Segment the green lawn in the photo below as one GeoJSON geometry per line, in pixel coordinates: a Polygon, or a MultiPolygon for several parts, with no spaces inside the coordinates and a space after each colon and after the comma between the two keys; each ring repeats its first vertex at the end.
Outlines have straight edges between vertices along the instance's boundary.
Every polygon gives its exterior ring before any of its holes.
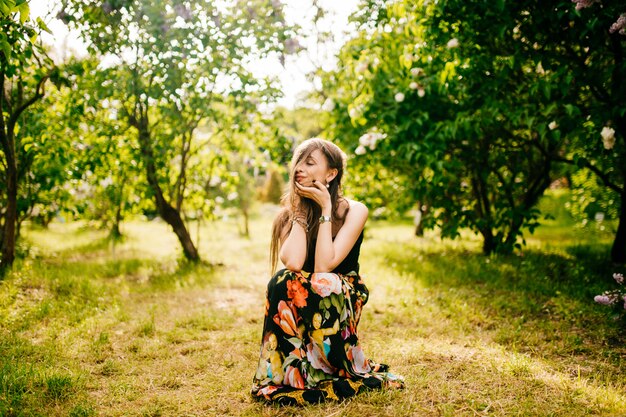
{"type": "Polygon", "coordinates": [[[227,220],[201,227],[199,249],[207,263],[196,266],[177,263],[180,251],[172,231],[162,222],[131,222],[124,224],[125,241],[112,246],[105,234],[83,223],[53,223],[48,230],[27,228],[28,256],[17,263],[15,271],[0,283],[0,416],[220,416],[225,415],[262,416],[488,416],[611,416],[626,415],[626,334],[594,300],[593,296],[611,287],[614,269],[607,259],[611,234],[593,224],[582,230],[561,219],[538,229],[520,255],[485,257],[479,253],[481,241],[469,235],[458,241],[441,241],[434,232],[415,239],[410,222],[369,222],[362,250],[362,272],[372,294],[361,321],[360,335],[366,353],[377,361],[390,363],[393,372],[404,375],[408,386],[404,391],[372,392],[344,402],[299,408],[275,408],[253,401],[248,394],[259,351],[265,286],[269,277],[268,250],[272,207],[263,207],[251,225],[252,239],[240,238],[235,220],[227,220]]]}

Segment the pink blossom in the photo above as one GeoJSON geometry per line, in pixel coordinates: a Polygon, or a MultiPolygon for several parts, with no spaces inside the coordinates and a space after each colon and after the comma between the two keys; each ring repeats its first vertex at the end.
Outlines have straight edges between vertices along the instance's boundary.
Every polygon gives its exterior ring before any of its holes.
{"type": "Polygon", "coordinates": [[[613,23],[609,30],[610,34],[611,33],[617,32],[622,35],[626,35],[626,14],[622,14],[615,23],[613,23]]]}
{"type": "Polygon", "coordinates": [[[612,301],[610,297],[606,295],[598,295],[594,297],[594,301],[600,304],[605,305],[611,305],[612,303],[612,301]]]}
{"type": "Polygon", "coordinates": [[[576,10],[581,10],[581,9],[589,7],[595,3],[601,1],[599,0],[572,0],[573,3],[576,3],[576,10]]]}
{"type": "Polygon", "coordinates": [[[624,283],[624,275],[620,273],[615,273],[614,272],[613,277],[617,283],[622,284],[624,283]]]}

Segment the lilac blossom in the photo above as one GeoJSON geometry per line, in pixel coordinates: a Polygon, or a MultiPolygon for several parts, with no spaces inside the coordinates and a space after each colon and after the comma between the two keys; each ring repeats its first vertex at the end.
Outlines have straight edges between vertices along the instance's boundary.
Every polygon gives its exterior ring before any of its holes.
{"type": "Polygon", "coordinates": [[[573,3],[576,3],[576,10],[580,10],[584,8],[587,8],[591,6],[595,3],[599,2],[599,0],[572,0],[573,3]]]}
{"type": "Polygon", "coordinates": [[[610,33],[614,33],[617,32],[622,35],[626,35],[626,14],[622,14],[615,23],[613,23],[609,30],[610,33]]]}
{"type": "Polygon", "coordinates": [[[594,301],[600,304],[605,305],[611,305],[612,303],[611,299],[609,296],[605,295],[598,295],[594,297],[594,301]]]}

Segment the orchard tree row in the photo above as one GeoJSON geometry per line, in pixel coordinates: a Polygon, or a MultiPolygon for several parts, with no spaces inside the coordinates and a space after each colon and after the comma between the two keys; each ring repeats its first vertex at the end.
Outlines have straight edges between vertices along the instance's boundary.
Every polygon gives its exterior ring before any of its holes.
{"type": "Polygon", "coordinates": [[[118,235],[120,222],[128,214],[152,211],[170,225],[179,240],[185,257],[196,262],[200,258],[185,220],[210,218],[217,205],[237,205],[246,215],[252,196],[250,176],[291,150],[291,142],[280,135],[269,116],[259,111],[279,95],[274,79],[253,77],[249,63],[267,56],[293,53],[294,28],[285,22],[280,1],[216,3],[211,1],[64,1],[57,18],[81,34],[88,47],[89,57],[55,65],[36,38],[40,31],[49,31],[42,19],[33,20],[26,0],[0,0],[1,26],[0,42],[1,176],[7,180],[0,182],[0,230],[3,268],[9,267],[15,259],[15,245],[21,223],[28,218],[47,224],[60,210],[70,210],[76,216],[99,219],[118,235]]]}
{"type": "MultiPolygon", "coordinates": [[[[509,253],[524,242],[523,232],[539,226],[538,201],[552,181],[567,174],[580,197],[580,211],[601,210],[619,221],[611,256],[615,262],[626,262],[626,61],[626,11],[623,4],[610,0],[512,1],[479,2],[410,0],[363,0],[353,19],[359,30],[340,50],[337,70],[310,74],[321,81],[319,120],[326,125],[322,134],[341,143],[350,155],[351,189],[375,207],[404,212],[417,203],[425,228],[439,227],[443,236],[456,237],[466,227],[483,236],[483,252],[509,253]]],[[[116,236],[124,219],[137,212],[158,215],[171,226],[187,259],[200,259],[187,220],[211,219],[218,205],[237,205],[246,217],[252,196],[250,177],[268,164],[286,165],[295,137],[319,133],[307,109],[267,112],[281,93],[274,79],[254,77],[249,68],[265,56],[283,60],[286,54],[298,53],[299,29],[286,22],[280,0],[214,2],[207,0],[64,0],[56,17],[81,34],[88,48],[88,57],[55,64],[37,39],[41,31],[49,31],[42,19],[32,19],[28,0],[0,0],[0,179],[0,268],[12,266],[21,225],[27,219],[46,224],[62,210],[77,218],[97,219],[116,236]]]]}

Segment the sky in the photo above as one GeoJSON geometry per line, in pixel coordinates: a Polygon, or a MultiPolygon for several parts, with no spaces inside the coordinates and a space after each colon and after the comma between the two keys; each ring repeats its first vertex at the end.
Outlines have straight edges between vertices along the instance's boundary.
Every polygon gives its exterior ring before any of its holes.
{"type": "MultiPolygon", "coordinates": [[[[335,41],[323,50],[318,50],[313,42],[300,41],[308,52],[286,58],[284,68],[277,60],[265,61],[257,65],[252,65],[251,70],[258,76],[274,75],[278,77],[282,85],[284,97],[279,100],[278,104],[290,108],[301,104],[301,98],[304,92],[312,90],[313,86],[306,78],[305,74],[313,69],[315,65],[320,65],[327,70],[332,69],[335,65],[334,57],[341,46],[349,36],[350,30],[348,23],[348,16],[356,10],[359,0],[317,0],[318,4],[328,12],[327,17],[318,23],[319,30],[332,30],[335,41]]],[[[54,35],[42,34],[43,41],[53,46],[53,55],[60,60],[69,54],[80,55],[86,55],[86,49],[78,33],[68,31],[67,27],[60,21],[54,17],[58,11],[59,5],[58,1],[52,0],[30,0],[31,17],[42,17],[54,35]]],[[[312,7],[312,0],[282,0],[286,19],[291,23],[295,23],[301,26],[303,31],[313,31],[312,7]]]]}

